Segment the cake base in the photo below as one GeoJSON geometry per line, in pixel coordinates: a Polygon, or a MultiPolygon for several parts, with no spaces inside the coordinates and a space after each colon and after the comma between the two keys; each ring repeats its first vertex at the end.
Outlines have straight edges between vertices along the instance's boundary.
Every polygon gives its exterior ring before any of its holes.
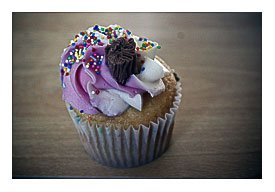
{"type": "Polygon", "coordinates": [[[108,166],[122,168],[126,168],[139,166],[150,162],[162,155],[168,147],[173,132],[175,116],[181,101],[181,90],[180,83],[177,83],[176,88],[177,89],[173,104],[169,110],[165,113],[164,118],[158,117],[156,122],[149,121],[149,127],[141,124],[136,128],[130,126],[126,129],[121,126],[117,127],[113,125],[108,126],[103,124],[100,125],[88,120],[80,119],[75,111],[70,109],[70,105],[66,103],[67,109],[72,119],[79,134],[82,143],[89,156],[100,163],[108,166]]]}

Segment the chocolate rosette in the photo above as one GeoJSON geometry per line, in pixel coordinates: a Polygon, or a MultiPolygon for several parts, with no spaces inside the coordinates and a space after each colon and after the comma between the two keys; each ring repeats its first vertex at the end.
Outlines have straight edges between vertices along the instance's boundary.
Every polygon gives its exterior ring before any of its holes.
{"type": "Polygon", "coordinates": [[[136,74],[140,73],[141,67],[136,61],[136,55],[135,51],[136,43],[135,44],[133,37],[128,40],[122,37],[115,40],[111,44],[106,46],[105,49],[105,59],[106,64],[108,67],[112,76],[119,84],[124,85],[127,81],[127,80],[132,74],[136,74]]]}

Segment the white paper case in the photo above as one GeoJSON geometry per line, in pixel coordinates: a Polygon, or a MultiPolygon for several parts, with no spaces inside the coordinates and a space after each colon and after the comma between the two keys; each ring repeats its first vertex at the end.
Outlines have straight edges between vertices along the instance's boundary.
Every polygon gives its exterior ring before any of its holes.
{"type": "Polygon", "coordinates": [[[156,123],[151,121],[149,127],[142,125],[140,125],[138,129],[134,129],[131,125],[128,129],[120,128],[114,128],[114,126],[99,126],[95,123],[90,124],[88,120],[76,119],[77,114],[73,110],[69,110],[70,106],[67,102],[66,106],[78,132],[83,145],[88,154],[95,160],[100,163],[113,167],[126,168],[139,166],[148,163],[157,158],[164,153],[167,148],[168,147],[174,125],[175,116],[181,101],[182,94],[181,93],[181,83],[177,81],[176,89],[177,87],[177,93],[172,107],[169,112],[165,114],[165,118],[158,118],[156,123]]]}

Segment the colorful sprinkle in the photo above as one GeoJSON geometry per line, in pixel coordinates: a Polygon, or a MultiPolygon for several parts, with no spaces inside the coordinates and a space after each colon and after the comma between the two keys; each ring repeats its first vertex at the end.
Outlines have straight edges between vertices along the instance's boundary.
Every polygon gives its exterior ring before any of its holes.
{"type": "Polygon", "coordinates": [[[78,116],[75,117],[77,122],[78,124],[80,120],[80,117],[78,116]]]}
{"type": "Polygon", "coordinates": [[[97,31],[99,30],[99,29],[98,25],[95,25],[93,29],[97,31]]]}
{"type": "MultiPolygon", "coordinates": [[[[96,74],[100,74],[100,69],[103,60],[103,56],[97,55],[95,54],[96,48],[92,47],[93,57],[91,61],[89,57],[88,63],[85,61],[84,56],[87,50],[90,46],[103,46],[111,43],[116,39],[120,37],[124,37],[126,39],[131,38],[132,32],[127,29],[123,29],[120,25],[114,25],[106,27],[102,27],[96,24],[88,31],[83,31],[78,34],[74,36],[70,42],[68,48],[70,45],[75,47],[69,52],[67,59],[61,65],[61,70],[60,72],[62,76],[61,78],[62,84],[63,82],[63,75],[69,76],[73,64],[77,63],[84,62],[84,67],[92,69],[96,74]],[[83,40],[82,45],[76,45],[76,42],[80,42],[78,41],[83,40]]],[[[150,41],[146,38],[138,37],[138,40],[142,46],[136,47],[136,51],[148,51],[152,49],[156,45],[150,41]]],[[[137,54],[137,57],[141,57],[141,54],[137,54]]],[[[156,48],[160,49],[160,45],[156,48]]]]}

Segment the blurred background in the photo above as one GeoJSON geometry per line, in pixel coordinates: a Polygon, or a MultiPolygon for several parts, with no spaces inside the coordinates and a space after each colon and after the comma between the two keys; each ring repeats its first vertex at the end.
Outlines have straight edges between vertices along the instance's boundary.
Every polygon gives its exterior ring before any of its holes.
{"type": "Polygon", "coordinates": [[[13,145],[12,149],[13,159],[13,177],[21,177],[86,176],[90,177],[155,178],[262,178],[262,13],[256,13],[13,13],[13,39],[12,43],[13,51],[13,145]],[[157,54],[171,66],[180,76],[183,87],[183,100],[177,116],[173,135],[170,147],[167,152],[154,162],[137,168],[127,169],[118,169],[106,167],[90,159],[81,145],[78,135],[62,101],[62,92],[59,75],[59,69],[60,57],[64,49],[77,33],[95,24],[106,26],[110,24],[118,24],[138,35],[158,42],[162,47],[157,54]]]}

